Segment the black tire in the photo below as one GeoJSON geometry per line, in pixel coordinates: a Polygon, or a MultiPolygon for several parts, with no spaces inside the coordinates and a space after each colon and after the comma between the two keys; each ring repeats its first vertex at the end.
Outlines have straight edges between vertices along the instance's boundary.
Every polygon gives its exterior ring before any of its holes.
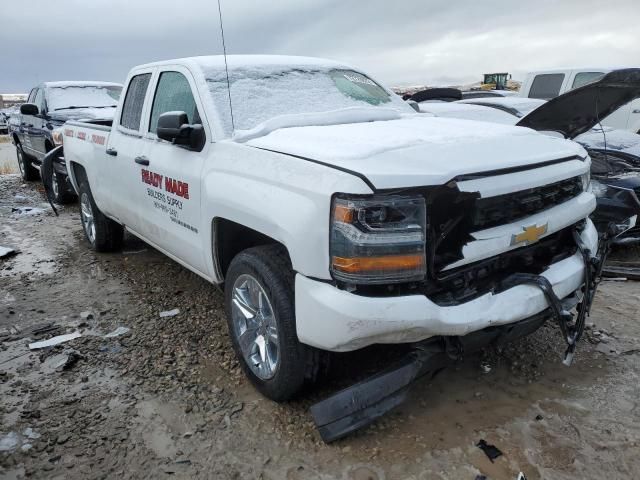
{"type": "Polygon", "coordinates": [[[321,352],[299,342],[297,337],[294,298],[294,275],[289,258],[285,249],[277,244],[246,249],[231,261],[225,280],[225,304],[228,327],[234,350],[244,372],[258,391],[268,398],[277,402],[289,400],[301,390],[305,383],[315,382],[319,368],[321,352]],[[249,275],[257,280],[271,303],[277,325],[278,345],[278,361],[274,376],[266,380],[260,378],[254,374],[244,357],[235,333],[232,317],[233,290],[236,280],[242,275],[249,275]]]}
{"type": "Polygon", "coordinates": [[[77,197],[74,192],[70,189],[68,185],[68,181],[66,176],[57,172],[53,171],[51,181],[53,200],[57,203],[62,205],[71,203],[75,201],[77,197]]]}
{"type": "Polygon", "coordinates": [[[16,144],[16,154],[19,167],[22,179],[26,181],[34,181],[39,179],[39,172],[32,164],[29,156],[25,154],[20,143],[16,144]]]}
{"type": "Polygon", "coordinates": [[[124,235],[124,230],[121,225],[105,216],[98,208],[93,198],[88,182],[85,178],[79,185],[80,205],[80,215],[84,233],[92,249],[98,252],[111,252],[120,250],[122,246],[124,235]],[[89,208],[92,218],[93,229],[85,220],[85,208],[89,208]]]}

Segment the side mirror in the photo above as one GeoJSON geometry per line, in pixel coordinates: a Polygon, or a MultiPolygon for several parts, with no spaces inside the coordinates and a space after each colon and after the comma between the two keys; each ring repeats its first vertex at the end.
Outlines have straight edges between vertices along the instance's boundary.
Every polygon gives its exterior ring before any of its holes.
{"type": "Polygon", "coordinates": [[[37,106],[35,104],[29,103],[25,103],[20,106],[20,113],[23,115],[32,115],[34,116],[39,114],[39,110],[37,106]]]}
{"type": "Polygon", "coordinates": [[[206,138],[202,124],[189,124],[187,113],[178,111],[173,111],[161,114],[158,119],[157,131],[156,131],[158,138],[171,142],[177,145],[182,145],[199,152],[204,146],[206,138]]]}
{"type": "Polygon", "coordinates": [[[407,100],[407,102],[416,112],[421,113],[421,111],[419,105],[416,101],[412,100],[407,100]]]}

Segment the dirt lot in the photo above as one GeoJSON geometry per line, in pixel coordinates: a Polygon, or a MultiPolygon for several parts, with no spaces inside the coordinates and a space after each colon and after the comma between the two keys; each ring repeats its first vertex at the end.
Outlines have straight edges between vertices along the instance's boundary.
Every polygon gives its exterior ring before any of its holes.
{"type": "Polygon", "coordinates": [[[633,479],[640,470],[640,324],[640,289],[637,283],[606,281],[599,292],[586,340],[580,347],[574,366],[568,369],[559,362],[563,347],[557,327],[549,324],[530,337],[501,351],[478,355],[416,386],[406,404],[363,432],[329,446],[322,443],[308,415],[309,405],[353,379],[381,366],[386,349],[340,356],[329,380],[299,401],[279,406],[257,395],[241,374],[228,342],[220,291],[139,241],[128,237],[122,254],[96,255],[86,248],[75,205],[63,209],[59,218],[52,216],[35,184],[24,185],[17,175],[0,176],[0,245],[16,247],[21,253],[0,263],[0,478],[193,478],[474,480],[477,476],[513,480],[523,471],[527,479],[633,479]],[[29,342],[78,330],[83,336],[47,351],[29,351],[29,342]],[[484,438],[504,453],[492,464],[475,443],[484,438]],[[120,336],[104,337],[119,326],[131,329],[120,336]],[[178,308],[177,316],[160,318],[160,312],[178,308]]]}

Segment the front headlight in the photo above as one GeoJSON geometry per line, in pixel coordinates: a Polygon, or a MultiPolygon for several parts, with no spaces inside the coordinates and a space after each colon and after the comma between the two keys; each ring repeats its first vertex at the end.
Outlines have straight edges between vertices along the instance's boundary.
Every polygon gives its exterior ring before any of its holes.
{"type": "Polygon", "coordinates": [[[397,283],[422,280],[426,273],[425,237],[426,223],[426,208],[424,198],[389,195],[353,198],[338,196],[334,197],[332,209],[330,247],[331,271],[334,279],[351,284],[374,284],[397,283]]]}
{"type": "Polygon", "coordinates": [[[63,144],[63,138],[64,134],[62,129],[54,129],[52,132],[52,138],[55,146],[58,146],[63,144]]]}

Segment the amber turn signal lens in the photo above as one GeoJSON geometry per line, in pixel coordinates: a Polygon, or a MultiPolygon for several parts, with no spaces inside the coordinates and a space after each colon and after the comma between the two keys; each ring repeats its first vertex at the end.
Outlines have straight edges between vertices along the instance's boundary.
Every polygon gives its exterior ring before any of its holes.
{"type": "Polygon", "coordinates": [[[352,274],[364,272],[398,270],[411,270],[420,268],[425,265],[425,257],[421,253],[420,255],[398,255],[375,257],[359,257],[355,258],[333,257],[333,269],[352,274]]]}
{"type": "Polygon", "coordinates": [[[346,205],[337,204],[334,208],[334,221],[345,223],[352,223],[353,221],[354,209],[346,205]]]}

